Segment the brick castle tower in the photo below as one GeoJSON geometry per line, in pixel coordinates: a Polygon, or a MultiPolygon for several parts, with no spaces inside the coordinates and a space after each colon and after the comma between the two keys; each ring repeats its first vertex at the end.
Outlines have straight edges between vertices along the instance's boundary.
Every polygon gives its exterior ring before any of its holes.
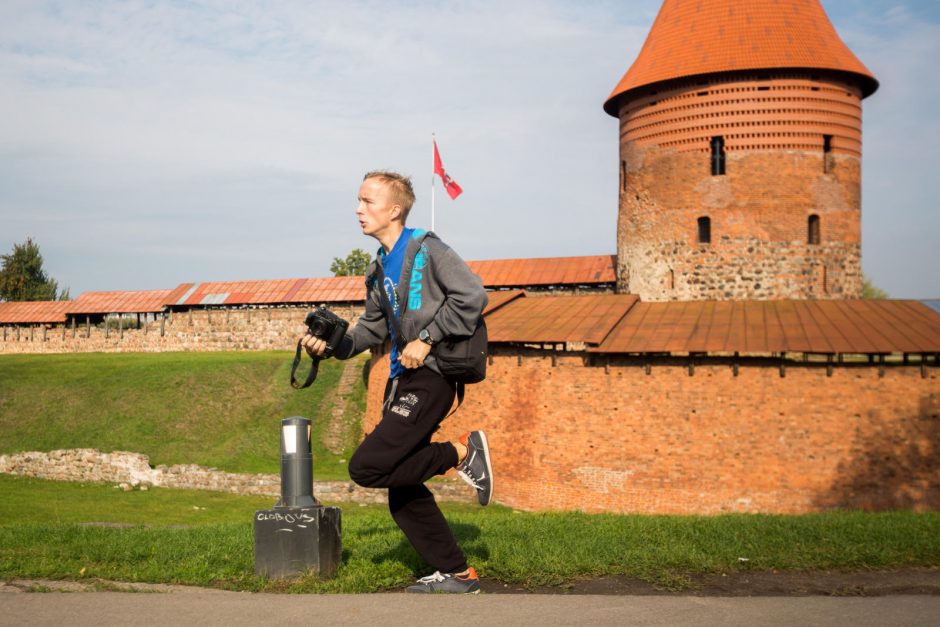
{"type": "Polygon", "coordinates": [[[861,296],[860,231],[861,101],[877,89],[877,80],[841,41],[818,0],[665,0],[639,55],[605,103],[604,111],[620,119],[620,189],[617,254],[618,291],[639,294],[644,300],[757,299],[835,299],[861,296]]]}

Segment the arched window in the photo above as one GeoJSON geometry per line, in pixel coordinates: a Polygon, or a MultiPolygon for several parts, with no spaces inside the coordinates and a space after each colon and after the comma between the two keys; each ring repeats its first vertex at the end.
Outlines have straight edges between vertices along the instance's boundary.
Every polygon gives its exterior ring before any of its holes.
{"type": "Polygon", "coordinates": [[[710,217],[704,216],[697,219],[698,242],[701,244],[707,244],[711,242],[711,228],[710,217]]]}
{"type": "Polygon", "coordinates": [[[713,176],[725,174],[725,162],[724,141],[722,136],[716,136],[711,138],[711,173],[713,176]]]}
{"type": "Polygon", "coordinates": [[[813,214],[808,217],[808,234],[807,238],[808,244],[815,245],[819,245],[821,240],[820,223],[820,219],[818,215],[813,214]]]}

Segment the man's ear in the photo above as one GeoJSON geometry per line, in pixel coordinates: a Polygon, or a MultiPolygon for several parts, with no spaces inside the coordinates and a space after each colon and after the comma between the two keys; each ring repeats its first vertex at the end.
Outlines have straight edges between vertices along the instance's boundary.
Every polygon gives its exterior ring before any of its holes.
{"type": "Polygon", "coordinates": [[[394,204],[391,208],[390,215],[391,219],[400,220],[403,214],[402,206],[398,204],[394,204]]]}

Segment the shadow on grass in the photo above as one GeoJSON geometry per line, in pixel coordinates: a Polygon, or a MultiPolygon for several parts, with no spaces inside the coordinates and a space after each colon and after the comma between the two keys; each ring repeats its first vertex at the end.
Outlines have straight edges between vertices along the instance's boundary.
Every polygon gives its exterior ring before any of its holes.
{"type": "MultiPolygon", "coordinates": [[[[374,555],[370,560],[377,565],[388,561],[397,562],[414,572],[424,572],[429,567],[411,545],[407,539],[402,535],[400,542],[395,546],[381,553],[374,555]]],[[[480,528],[476,525],[464,523],[450,523],[450,527],[460,547],[467,556],[468,561],[485,560],[489,558],[489,551],[483,543],[476,541],[481,537],[480,528]]]]}

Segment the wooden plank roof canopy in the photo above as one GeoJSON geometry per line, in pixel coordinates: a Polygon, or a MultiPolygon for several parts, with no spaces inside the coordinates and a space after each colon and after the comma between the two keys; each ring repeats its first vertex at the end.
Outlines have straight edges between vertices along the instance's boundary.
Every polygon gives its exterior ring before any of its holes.
{"type": "Polygon", "coordinates": [[[940,353],[940,315],[921,303],[907,300],[790,301],[710,301],[637,303],[600,345],[590,350],[603,353],[722,353],[759,354],[792,352],[830,354],[940,353]]]}

